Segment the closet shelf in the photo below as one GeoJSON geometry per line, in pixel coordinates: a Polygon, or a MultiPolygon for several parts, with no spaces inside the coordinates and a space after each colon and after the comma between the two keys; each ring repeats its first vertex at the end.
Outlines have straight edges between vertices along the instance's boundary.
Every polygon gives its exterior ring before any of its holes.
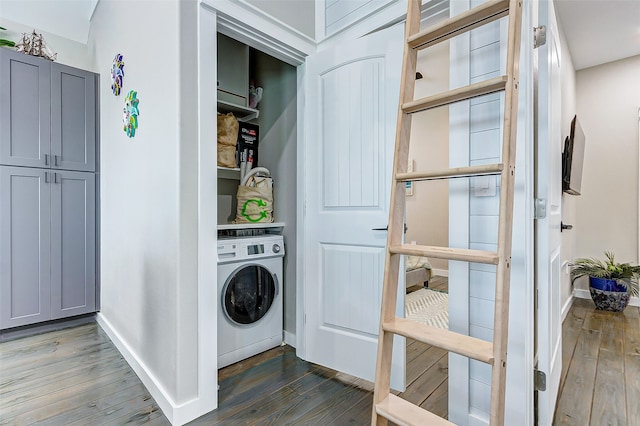
{"type": "Polygon", "coordinates": [[[240,180],[240,168],[229,168],[225,167],[217,166],[217,176],[218,178],[235,180],[240,180]]]}
{"type": "Polygon", "coordinates": [[[251,223],[253,224],[246,223],[232,224],[234,223],[226,224],[220,224],[217,226],[218,230],[244,229],[248,229],[271,228],[283,228],[286,224],[282,222],[274,222],[270,223],[264,222],[262,223],[251,223]]]}
{"type": "Polygon", "coordinates": [[[226,113],[231,112],[235,115],[238,120],[245,122],[250,121],[259,117],[259,110],[255,109],[234,104],[229,102],[218,100],[217,103],[218,112],[222,112],[226,113]]]}

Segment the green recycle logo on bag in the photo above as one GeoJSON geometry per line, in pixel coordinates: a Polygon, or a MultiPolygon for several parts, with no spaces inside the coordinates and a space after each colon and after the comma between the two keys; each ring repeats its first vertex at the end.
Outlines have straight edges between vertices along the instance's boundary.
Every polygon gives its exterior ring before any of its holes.
{"type": "Polygon", "coordinates": [[[241,215],[251,222],[258,222],[261,220],[266,218],[268,213],[266,209],[257,212],[258,216],[257,218],[252,218],[246,211],[249,203],[254,203],[261,207],[266,207],[268,203],[261,199],[248,199],[244,204],[241,213],[241,215]]]}

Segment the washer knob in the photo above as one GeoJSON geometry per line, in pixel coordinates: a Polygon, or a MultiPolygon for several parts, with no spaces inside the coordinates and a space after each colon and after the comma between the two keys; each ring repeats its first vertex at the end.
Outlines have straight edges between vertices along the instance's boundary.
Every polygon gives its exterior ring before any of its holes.
{"type": "Polygon", "coordinates": [[[279,253],[281,251],[281,247],[277,244],[274,244],[272,247],[272,251],[275,253],[279,253]]]}

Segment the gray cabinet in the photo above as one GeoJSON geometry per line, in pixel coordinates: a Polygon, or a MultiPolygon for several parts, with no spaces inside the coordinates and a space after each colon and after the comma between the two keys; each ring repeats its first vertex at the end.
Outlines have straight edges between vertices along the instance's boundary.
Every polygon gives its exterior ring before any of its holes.
{"type": "Polygon", "coordinates": [[[95,177],[93,173],[66,171],[51,172],[51,246],[51,318],[56,319],[93,312],[96,308],[96,244],[95,177]]]}
{"type": "Polygon", "coordinates": [[[88,313],[96,311],[97,258],[96,253],[96,164],[97,74],[5,49],[0,50],[0,196],[0,330],[88,313]]]}
{"type": "Polygon", "coordinates": [[[0,329],[2,329],[50,320],[50,207],[50,185],[47,181],[49,173],[43,169],[16,167],[0,167],[0,329]]]}
{"type": "Polygon", "coordinates": [[[95,171],[96,153],[96,74],[6,49],[0,49],[0,68],[3,77],[0,81],[0,124],[0,164],[84,171],[95,171]]]}
{"type": "Polygon", "coordinates": [[[51,62],[43,59],[0,48],[0,122],[0,164],[7,165],[19,165],[33,167],[44,167],[49,165],[50,156],[50,111],[51,87],[50,83],[51,69],[51,62]]]}
{"type": "Polygon", "coordinates": [[[0,174],[0,329],[9,328],[93,312],[96,308],[96,262],[95,175],[91,173],[70,171],[49,171],[45,169],[1,166],[0,174]]]}

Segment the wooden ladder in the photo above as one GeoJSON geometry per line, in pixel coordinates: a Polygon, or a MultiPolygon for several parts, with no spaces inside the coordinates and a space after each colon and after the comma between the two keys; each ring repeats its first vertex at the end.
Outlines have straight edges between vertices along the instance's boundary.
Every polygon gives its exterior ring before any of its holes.
{"type": "Polygon", "coordinates": [[[491,0],[420,32],[421,0],[408,0],[407,22],[395,148],[394,173],[391,193],[390,210],[374,394],[372,425],[384,425],[389,420],[400,425],[449,425],[454,424],[409,402],[390,393],[393,335],[397,334],[492,365],[490,425],[503,426],[504,418],[509,294],[517,117],[518,77],[522,6],[522,0],[491,0]],[[495,309],[493,342],[486,341],[395,316],[397,297],[400,255],[410,255],[496,265],[495,309]],[[405,182],[410,181],[477,176],[482,175],[501,175],[498,240],[496,252],[456,248],[402,244],[405,212],[405,182]],[[411,114],[489,94],[505,90],[502,152],[501,163],[441,170],[407,173],[411,118],[411,114]],[[506,75],[413,101],[416,72],[417,51],[451,38],[509,15],[506,75]]]}

